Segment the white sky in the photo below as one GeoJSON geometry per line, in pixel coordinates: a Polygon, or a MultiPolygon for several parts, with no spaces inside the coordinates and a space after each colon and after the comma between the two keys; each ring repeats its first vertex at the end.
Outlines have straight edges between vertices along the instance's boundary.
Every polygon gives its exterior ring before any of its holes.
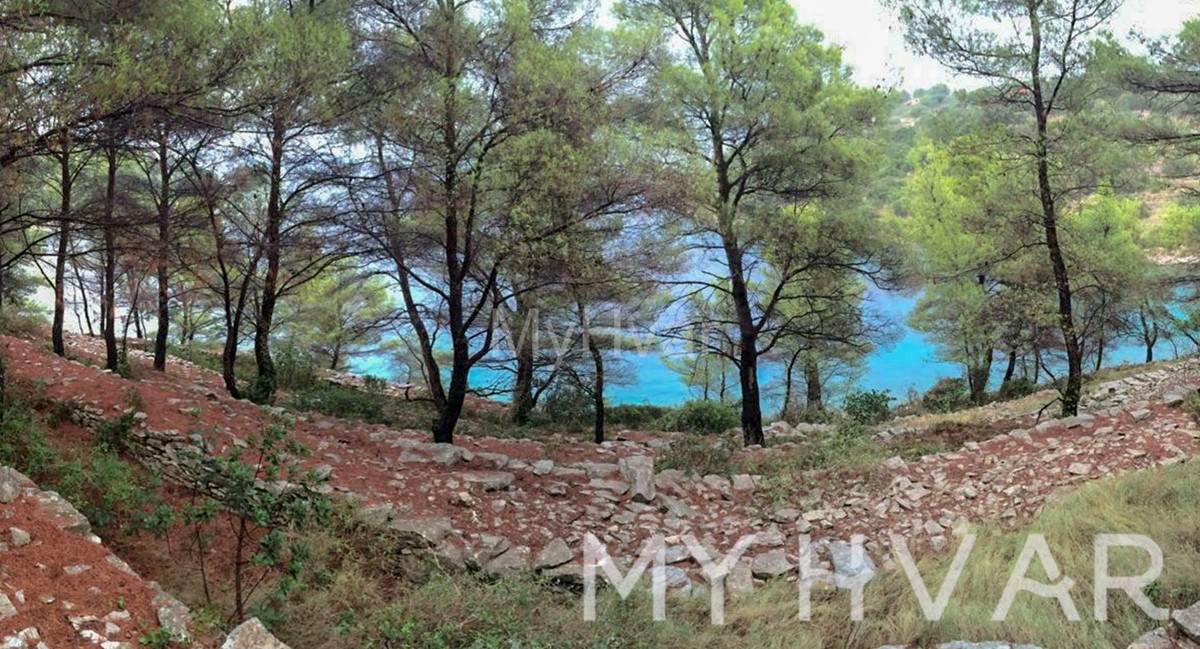
{"type": "MultiPolygon", "coordinates": [[[[926,87],[944,82],[952,86],[964,85],[931,60],[911,54],[906,49],[898,23],[876,0],[790,0],[796,10],[799,21],[818,26],[829,40],[845,47],[844,60],[854,68],[856,80],[861,84],[910,89],[926,87]]],[[[1177,33],[1185,20],[1200,13],[1200,0],[1127,0],[1111,26],[1112,33],[1122,38],[1133,28],[1152,36],[1165,36],[1177,33]]]]}

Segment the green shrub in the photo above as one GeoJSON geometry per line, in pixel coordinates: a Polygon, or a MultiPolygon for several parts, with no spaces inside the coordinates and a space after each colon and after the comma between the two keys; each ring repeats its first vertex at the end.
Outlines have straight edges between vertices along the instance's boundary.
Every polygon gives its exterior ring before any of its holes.
{"type": "MultiPolygon", "coordinates": [[[[14,468],[28,476],[45,489],[57,491],[100,529],[117,529],[120,525],[134,521],[147,506],[153,506],[158,500],[156,490],[158,481],[138,467],[123,460],[112,446],[99,441],[94,446],[69,449],[69,456],[51,445],[39,424],[33,411],[24,405],[11,405],[5,409],[0,429],[0,464],[14,468]]],[[[119,418],[108,423],[119,422],[124,418],[119,418]]]]}
{"type": "Polygon", "coordinates": [[[821,408],[810,407],[806,405],[794,405],[781,412],[779,418],[791,425],[795,425],[803,423],[816,424],[825,424],[833,422],[836,418],[835,414],[827,409],[821,408]]]}
{"type": "Polygon", "coordinates": [[[74,504],[92,524],[101,529],[114,529],[124,522],[130,522],[139,518],[139,514],[147,506],[158,502],[155,481],[144,477],[140,470],[123,460],[111,448],[101,445],[93,449],[87,456],[60,462],[53,471],[59,475],[52,485],[65,499],[74,504]]]}
{"type": "Polygon", "coordinates": [[[119,416],[106,420],[96,429],[97,442],[102,446],[119,451],[126,449],[129,435],[136,424],[135,412],[131,410],[119,416]]]}
{"type": "Polygon", "coordinates": [[[292,393],[287,403],[288,407],[294,410],[302,410],[315,411],[333,417],[358,420],[374,424],[391,423],[385,415],[385,408],[390,398],[381,391],[363,390],[352,387],[333,384],[314,384],[308,388],[292,393]]]}
{"type": "Polygon", "coordinates": [[[619,404],[606,407],[606,422],[610,425],[634,429],[647,429],[656,427],[660,422],[672,412],[672,408],[647,404],[619,404]]]}
{"type": "MultiPolygon", "coordinates": [[[[245,437],[246,449],[232,444],[219,455],[196,453],[187,460],[193,478],[191,503],[182,512],[183,521],[190,526],[194,538],[211,540],[219,508],[233,516],[231,528],[236,556],[248,558],[230,566],[236,621],[242,621],[252,614],[269,624],[279,621],[278,608],[297,588],[311,549],[299,532],[310,525],[322,525],[328,521],[331,508],[330,500],[322,494],[323,480],[300,465],[299,458],[310,456],[311,452],[289,433],[290,420],[277,416],[273,422],[245,437]],[[274,579],[249,579],[250,570],[268,572],[274,579]],[[209,490],[212,485],[221,485],[221,500],[216,502],[209,490]],[[253,596],[260,587],[269,590],[263,598],[253,596]]],[[[204,575],[204,591],[209,592],[208,576],[204,575]]]]}
{"type": "Polygon", "coordinates": [[[316,363],[312,355],[297,348],[293,345],[284,345],[276,354],[274,359],[277,387],[283,390],[301,390],[310,388],[318,383],[316,363]]]}
{"type": "Polygon", "coordinates": [[[847,415],[860,424],[875,424],[888,420],[891,416],[890,403],[894,399],[887,390],[866,390],[853,392],[845,397],[844,406],[847,415]]]}
{"type": "Polygon", "coordinates": [[[997,393],[997,399],[1003,401],[1015,399],[1030,395],[1037,391],[1037,385],[1027,377],[1017,376],[1002,384],[997,393]]]}
{"type": "Polygon", "coordinates": [[[1193,419],[1198,423],[1200,423],[1200,391],[1193,390],[1187,394],[1184,400],[1183,407],[1186,412],[1190,414],[1193,419]]]}
{"type": "Polygon", "coordinates": [[[9,308],[0,309],[0,332],[14,337],[28,339],[42,338],[46,335],[47,323],[43,317],[9,308]]]}
{"type": "Polygon", "coordinates": [[[126,344],[123,342],[118,351],[118,359],[116,373],[121,377],[128,380],[136,380],[134,368],[130,361],[126,344]]]}
{"type": "Polygon", "coordinates": [[[737,472],[731,461],[736,448],[733,443],[725,439],[692,437],[673,440],[670,446],[655,462],[659,470],[674,469],[701,476],[710,474],[729,475],[737,472]]]}
{"type": "Polygon", "coordinates": [[[3,420],[0,424],[0,464],[11,467],[33,478],[46,475],[57,460],[57,453],[50,445],[35,418],[33,411],[21,405],[9,405],[4,408],[3,420]]]}
{"type": "MultiPolygon", "coordinates": [[[[383,381],[367,379],[362,388],[319,382],[307,389],[287,394],[285,405],[289,410],[317,412],[328,416],[390,426],[397,428],[423,429],[431,426],[436,416],[433,405],[427,401],[410,401],[386,394],[383,381]]],[[[470,423],[464,420],[464,426],[470,423]]],[[[478,431],[482,435],[487,431],[478,431]]]]}
{"type": "Polygon", "coordinates": [[[593,420],[594,414],[593,397],[584,390],[571,382],[558,382],[545,395],[540,406],[542,413],[551,423],[567,426],[583,426],[588,424],[593,420]]]}
{"type": "Polygon", "coordinates": [[[704,434],[709,433],[719,433],[740,426],[740,414],[736,407],[728,403],[711,400],[689,400],[676,408],[664,419],[664,427],[671,430],[704,434]]]}
{"type": "Polygon", "coordinates": [[[937,381],[922,397],[922,405],[926,410],[931,412],[946,413],[972,407],[967,381],[961,378],[944,378],[937,381]]]}

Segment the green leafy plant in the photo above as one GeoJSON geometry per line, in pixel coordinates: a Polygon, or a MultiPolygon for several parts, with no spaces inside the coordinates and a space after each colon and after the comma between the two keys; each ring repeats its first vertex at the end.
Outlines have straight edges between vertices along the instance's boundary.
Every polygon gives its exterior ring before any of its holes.
{"type": "Polygon", "coordinates": [[[135,412],[131,410],[117,417],[106,420],[96,428],[96,438],[98,443],[115,451],[121,451],[126,449],[128,445],[128,438],[137,422],[135,412]]]}
{"type": "Polygon", "coordinates": [[[671,445],[655,463],[661,469],[676,469],[696,475],[705,475],[709,474],[728,475],[736,472],[732,460],[736,448],[732,442],[723,439],[703,437],[692,437],[673,440],[671,445]]]}
{"type": "Polygon", "coordinates": [[[706,400],[691,400],[680,405],[664,419],[664,427],[672,430],[704,434],[720,433],[740,426],[740,414],[734,405],[720,401],[706,400]]]}
{"type": "Polygon", "coordinates": [[[804,423],[825,424],[830,423],[836,420],[836,414],[828,409],[811,407],[804,405],[793,405],[779,415],[781,419],[792,425],[804,423]]]}
{"type": "Polygon", "coordinates": [[[606,421],[609,426],[637,429],[645,429],[654,427],[667,416],[671,413],[671,408],[664,406],[659,406],[647,404],[614,404],[606,407],[606,421]]]}
{"type": "MultiPolygon", "coordinates": [[[[288,434],[289,420],[277,416],[259,431],[246,437],[244,446],[232,445],[219,455],[194,453],[189,464],[193,478],[192,497],[183,512],[183,519],[190,527],[201,550],[211,541],[211,526],[215,525],[221,509],[233,517],[234,541],[234,559],[231,565],[232,593],[234,597],[234,621],[241,622],[251,612],[268,623],[277,617],[277,605],[285,600],[296,587],[310,550],[297,530],[327,520],[330,508],[329,498],[321,494],[321,480],[311,472],[301,469],[297,459],[309,455],[308,450],[288,434]],[[261,587],[269,582],[270,587],[262,598],[255,597],[261,587]]],[[[211,604],[208,566],[201,565],[206,600],[211,604]]]]}
{"type": "Polygon", "coordinates": [[[569,426],[582,426],[590,423],[593,417],[593,400],[590,394],[572,382],[566,381],[560,381],[555,384],[546,395],[541,406],[542,413],[551,423],[569,426]]]}
{"type": "Polygon", "coordinates": [[[1017,376],[1002,384],[996,395],[998,400],[1005,401],[1020,398],[1032,394],[1037,391],[1037,386],[1031,379],[1021,376],[1017,376]]]}
{"type": "Polygon", "coordinates": [[[891,416],[890,404],[894,399],[887,390],[868,390],[854,392],[846,396],[844,403],[844,408],[848,417],[861,424],[876,424],[888,420],[891,416]]]}
{"type": "Polygon", "coordinates": [[[139,644],[155,649],[168,649],[174,642],[174,638],[171,632],[165,628],[160,627],[143,633],[139,637],[139,644]]]}
{"type": "Polygon", "coordinates": [[[312,355],[302,351],[293,345],[286,345],[276,352],[274,359],[278,388],[286,390],[298,390],[311,388],[318,383],[316,363],[312,355]]]}
{"type": "Polygon", "coordinates": [[[951,412],[971,407],[972,405],[967,383],[963,378],[944,378],[937,381],[921,398],[922,405],[927,411],[942,413],[951,412]]]}
{"type": "Polygon", "coordinates": [[[1192,391],[1187,394],[1184,400],[1183,406],[1186,412],[1188,412],[1196,422],[1200,423],[1200,391],[1192,391]]]}

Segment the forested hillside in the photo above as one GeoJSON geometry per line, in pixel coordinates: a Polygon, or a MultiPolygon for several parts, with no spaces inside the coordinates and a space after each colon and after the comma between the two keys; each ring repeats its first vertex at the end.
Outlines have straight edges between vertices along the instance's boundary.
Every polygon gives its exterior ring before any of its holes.
{"type": "Polygon", "coordinates": [[[4,294],[9,310],[27,308],[35,285],[52,288],[52,343],[61,355],[68,327],[105,338],[109,369],[117,369],[129,339],[152,339],[158,368],[171,348],[218,350],[228,392],[269,403],[279,386],[279,345],[335,370],[360,353],[392,354],[438,413],[434,438],[450,442],[467,394],[504,392],[515,422],[526,422],[547,393],[591,399],[597,439],[603,438],[606,377],[621,379],[620,351],[662,345],[672,350],[672,364],[703,398],[736,399],[747,444],[762,442],[764,366],[784,367],[786,407],[825,408],[821,384],[889,341],[889,326],[864,301],[867,285],[923,291],[909,324],[933,337],[945,359],[961,364],[973,402],[1022,382],[1059,381],[1063,413],[1075,411],[1083,371],[1102,363],[1106,347],[1132,338],[1151,352],[1159,339],[1195,337],[1188,307],[1185,261],[1196,242],[1189,188],[1193,25],[1140,59],[1103,31],[1113,10],[1102,1],[1076,21],[1051,11],[1045,34],[1027,34],[987,52],[962,40],[991,39],[962,6],[942,16],[920,5],[897,7],[914,48],[974,82],[970,91],[856,88],[838,49],[779,1],[728,14],[722,6],[624,2],[604,24],[581,4],[467,7],[379,2],[175,2],[63,4],[12,0],[4,6],[4,294]],[[1034,59],[1008,49],[1036,36],[1043,53],[1034,59]],[[476,367],[506,378],[472,386],[476,367]],[[240,370],[240,356],[252,355],[253,370],[240,370]]]}

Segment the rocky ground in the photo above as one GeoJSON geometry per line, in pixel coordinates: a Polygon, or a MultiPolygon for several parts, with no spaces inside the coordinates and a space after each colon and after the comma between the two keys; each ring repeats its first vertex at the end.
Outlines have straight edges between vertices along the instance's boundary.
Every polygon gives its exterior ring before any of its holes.
{"type": "MultiPolygon", "coordinates": [[[[677,470],[655,470],[655,459],[678,437],[630,432],[599,446],[579,441],[549,445],[527,440],[461,437],[456,446],[431,444],[425,431],[398,430],[312,415],[300,416],[293,433],[314,452],[307,465],[325,477],[332,491],[362,504],[364,517],[405,533],[449,564],[492,572],[533,569],[568,577],[580,573],[582,541],[589,532],[605,543],[610,555],[636,556],[646,539],[663,534],[669,544],[667,578],[675,588],[688,588],[704,579],[679,540],[691,533],[712,551],[724,554],[745,534],[757,533],[757,542],[730,581],[731,588],[749,588],[756,581],[793,574],[800,540],[802,534],[827,541],[826,559],[834,570],[857,571],[839,545],[856,533],[866,535],[871,556],[886,561],[888,533],[906,535],[912,546],[937,549],[952,543],[955,531],[972,522],[1025,520],[1058,492],[1103,476],[1177,462],[1200,452],[1200,430],[1179,404],[1200,382],[1200,363],[1187,359],[1167,367],[1097,387],[1085,402],[1087,412],[1069,419],[1047,421],[913,461],[896,458],[841,482],[808,489],[781,503],[757,475],[690,475],[677,470]]],[[[151,372],[134,351],[138,380],[129,381],[84,363],[58,358],[39,343],[0,337],[9,362],[9,377],[41,386],[50,401],[71,402],[93,413],[118,414],[133,409],[141,429],[191,442],[202,436],[210,449],[238,443],[267,420],[259,407],[224,395],[218,375],[173,359],[165,376],[151,372]]],[[[100,357],[98,342],[76,337],[69,346],[84,359],[100,357]]],[[[794,442],[779,438],[771,449],[749,449],[746,454],[786,454],[794,442]]],[[[1033,423],[1026,412],[991,418],[992,425],[1033,423]]],[[[778,426],[772,431],[780,438],[805,434],[778,426]]],[[[150,617],[152,608],[137,609],[131,596],[126,605],[150,617]]],[[[112,611],[87,612],[102,621],[112,611]]]]}
{"type": "Polygon", "coordinates": [[[9,649],[96,646],[106,649],[133,649],[144,635],[162,627],[178,640],[187,640],[188,609],[153,583],[143,581],[128,565],[105,548],[84,517],[56,493],[41,491],[32,482],[12,469],[0,468],[0,583],[0,646],[9,649]]]}

